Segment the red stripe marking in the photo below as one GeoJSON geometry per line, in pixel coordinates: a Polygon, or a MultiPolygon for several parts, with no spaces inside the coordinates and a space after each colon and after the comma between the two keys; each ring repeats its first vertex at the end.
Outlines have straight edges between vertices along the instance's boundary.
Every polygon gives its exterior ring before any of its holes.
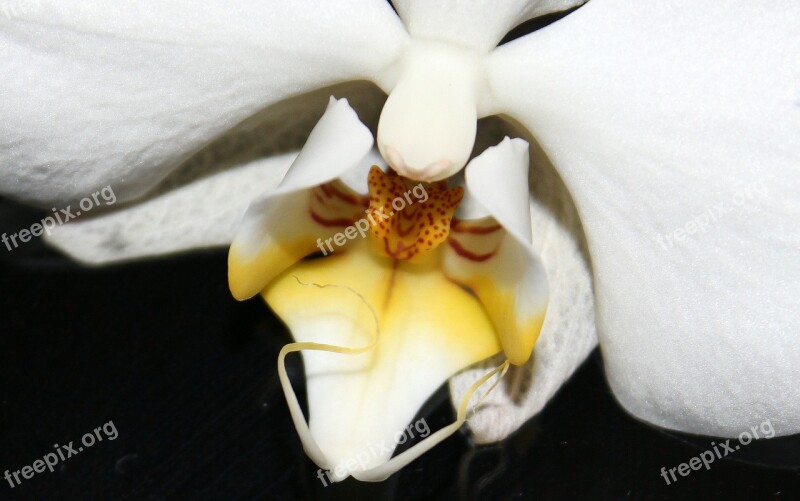
{"type": "Polygon", "coordinates": [[[336,185],[332,183],[328,183],[329,186],[334,195],[344,201],[355,205],[364,206],[368,205],[368,197],[364,196],[361,196],[349,193],[345,193],[339,190],[336,185]]]}
{"type": "Polygon", "coordinates": [[[451,231],[458,233],[479,234],[489,234],[502,229],[502,226],[498,224],[491,226],[470,226],[469,224],[462,221],[454,221],[454,224],[451,224],[451,231]]]}
{"type": "Polygon", "coordinates": [[[491,252],[486,254],[477,254],[469,251],[464,248],[459,242],[452,238],[448,239],[449,244],[457,254],[467,259],[478,262],[482,262],[488,260],[496,254],[497,250],[491,252]]]}
{"type": "Polygon", "coordinates": [[[309,209],[309,212],[312,219],[319,224],[326,227],[346,227],[352,224],[354,220],[344,218],[330,219],[326,219],[322,217],[315,213],[313,209],[309,209]]]}
{"type": "Polygon", "coordinates": [[[324,206],[328,205],[327,201],[322,195],[321,196],[317,190],[314,190],[313,195],[314,199],[319,203],[324,206]]]}

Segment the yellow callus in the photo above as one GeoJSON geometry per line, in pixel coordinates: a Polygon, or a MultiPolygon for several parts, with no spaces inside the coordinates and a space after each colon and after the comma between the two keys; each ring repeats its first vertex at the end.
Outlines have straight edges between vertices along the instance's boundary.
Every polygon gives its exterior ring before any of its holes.
{"type": "MultiPolygon", "coordinates": [[[[440,262],[442,249],[435,250],[412,262],[400,261],[376,253],[370,242],[359,242],[346,253],[298,263],[274,280],[261,294],[269,305],[291,328],[291,322],[299,315],[336,315],[353,310],[353,297],[344,290],[339,294],[328,294],[326,304],[320,304],[318,295],[314,295],[315,301],[312,305],[308,300],[313,293],[306,284],[331,285],[352,291],[365,300],[377,316],[380,328],[379,337],[374,354],[376,365],[389,364],[402,345],[417,345],[422,350],[435,351],[454,363],[454,372],[466,366],[489,357],[501,351],[500,343],[490,319],[476,297],[448,279],[442,274],[440,262]]],[[[360,318],[353,318],[351,323],[363,326],[359,329],[366,332],[373,321],[368,312],[361,308],[356,310],[360,318]]],[[[329,340],[333,345],[338,340],[329,340]]]]}

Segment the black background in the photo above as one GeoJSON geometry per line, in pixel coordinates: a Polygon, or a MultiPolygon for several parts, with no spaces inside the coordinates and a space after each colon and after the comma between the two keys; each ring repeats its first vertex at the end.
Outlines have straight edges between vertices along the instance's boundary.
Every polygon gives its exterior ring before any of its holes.
{"type": "MultiPolygon", "coordinates": [[[[52,450],[53,444],[77,443],[83,434],[111,420],[120,434],[116,440],[100,442],[58,465],[56,471],[37,474],[14,489],[0,478],[0,499],[691,499],[800,499],[800,440],[796,437],[758,441],[667,487],[659,471],[687,461],[709,447],[712,438],[667,433],[632,419],[618,406],[605,383],[600,355],[596,352],[540,415],[504,442],[491,446],[472,447],[467,431],[453,437],[381,484],[366,484],[351,480],[325,488],[316,475],[318,468],[306,458],[290,420],[276,373],[277,352],[290,339],[284,327],[259,299],[237,304],[227,290],[225,250],[203,252],[96,269],[81,268],[34,240],[11,252],[0,246],[1,333],[0,350],[0,471],[21,469],[52,450]]],[[[30,225],[38,217],[0,200],[0,231],[15,232],[30,225]]],[[[454,420],[443,388],[421,414],[434,429],[454,420]]],[[[289,366],[295,386],[302,395],[302,367],[297,358],[289,366]]]]}

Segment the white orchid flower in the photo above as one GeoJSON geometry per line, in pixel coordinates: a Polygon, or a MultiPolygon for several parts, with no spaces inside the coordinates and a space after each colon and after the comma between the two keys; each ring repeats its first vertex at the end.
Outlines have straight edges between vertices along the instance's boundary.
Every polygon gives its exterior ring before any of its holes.
{"type": "MultiPolygon", "coordinates": [[[[555,24],[496,48],[509,29],[529,18],[582,3],[566,1],[452,2],[396,1],[398,17],[388,4],[377,0],[347,0],[324,6],[307,2],[137,2],[115,3],[44,2],[0,21],[0,64],[3,93],[0,130],[0,193],[45,208],[67,204],[110,184],[126,205],[102,216],[59,227],[50,241],[86,262],[103,262],[232,242],[235,226],[251,200],[281,179],[296,155],[288,153],[223,171],[167,178],[184,160],[232,128],[293,121],[281,102],[340,82],[373,81],[388,95],[377,129],[377,147],[388,164],[405,177],[433,182],[458,172],[471,158],[478,117],[505,116],[556,169],[576,207],[591,259],[594,305],[569,221],[556,215],[533,174],[531,243],[541,258],[550,286],[546,317],[532,359],[520,373],[529,381],[522,396],[497,388],[469,424],[483,440],[500,439],[541,408],[596,343],[592,305],[608,379],[617,399],[634,416],[665,428],[712,435],[733,436],[768,418],[782,435],[800,432],[800,259],[800,196],[800,4],[791,1],[714,3],[679,0],[651,3],[617,0],[593,0],[555,24]]],[[[486,370],[478,368],[450,380],[457,400],[486,370]]],[[[483,190],[501,190],[505,177],[487,178],[483,190]]]]}

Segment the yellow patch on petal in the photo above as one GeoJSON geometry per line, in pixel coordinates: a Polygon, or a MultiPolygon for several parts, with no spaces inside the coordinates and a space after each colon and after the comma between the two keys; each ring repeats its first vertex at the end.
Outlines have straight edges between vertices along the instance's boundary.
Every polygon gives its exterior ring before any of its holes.
{"type": "Polygon", "coordinates": [[[231,247],[228,257],[228,277],[229,285],[232,295],[238,300],[243,300],[253,296],[276,276],[305,256],[314,252],[316,244],[306,239],[301,240],[272,242],[262,248],[255,256],[243,257],[242,253],[235,247],[231,247]]]}
{"type": "Polygon", "coordinates": [[[517,259],[509,260],[509,254],[514,248],[508,245],[507,239],[512,238],[491,216],[480,220],[458,220],[453,223],[448,243],[455,266],[451,267],[450,279],[454,280],[473,291],[484,306],[501,340],[504,352],[512,364],[521,365],[529,360],[542,327],[546,311],[546,302],[540,308],[524,303],[533,299],[520,296],[519,279],[525,261],[517,259]]]}
{"type": "MultiPolygon", "coordinates": [[[[411,339],[427,344],[442,345],[455,357],[466,357],[476,363],[500,351],[500,346],[492,324],[483,307],[475,297],[445,277],[441,270],[438,252],[429,254],[409,264],[370,252],[366,244],[354,244],[350,252],[314,260],[300,262],[285,272],[264,289],[262,295],[276,314],[288,322],[283,313],[304,311],[306,315],[323,311],[338,312],[345,311],[336,307],[329,309],[320,303],[310,304],[305,300],[311,292],[297,281],[322,285],[330,284],[350,289],[364,298],[378,316],[381,330],[379,344],[382,355],[390,357],[391,345],[400,341],[407,342],[411,339]]],[[[341,303],[353,304],[353,297],[342,292],[341,303]]],[[[360,325],[371,326],[374,319],[366,317],[357,321],[360,325]]],[[[367,314],[362,308],[360,316],[367,314]]]]}
{"type": "Polygon", "coordinates": [[[410,182],[391,170],[387,173],[374,166],[369,173],[369,210],[377,224],[372,225],[371,232],[383,254],[399,260],[411,260],[421,253],[435,248],[447,239],[452,217],[463,196],[463,187],[448,189],[445,182],[431,183],[420,183],[411,187],[410,182]],[[423,192],[428,198],[419,201],[423,192]],[[384,219],[380,214],[386,214],[390,219],[384,219]]]}
{"type": "Polygon", "coordinates": [[[246,299],[260,292],[270,281],[297,261],[316,252],[326,252],[326,248],[318,243],[329,238],[361,217],[367,204],[367,198],[351,190],[338,179],[303,191],[276,196],[265,203],[263,220],[252,231],[251,239],[236,240],[229,251],[228,265],[229,285],[234,297],[240,300],[246,299]]]}
{"type": "Polygon", "coordinates": [[[488,277],[474,276],[465,284],[476,293],[490,317],[502,343],[504,353],[510,362],[515,365],[523,365],[528,361],[541,331],[545,315],[544,309],[530,315],[520,315],[517,305],[516,290],[506,289],[497,286],[494,279],[488,277]]]}

